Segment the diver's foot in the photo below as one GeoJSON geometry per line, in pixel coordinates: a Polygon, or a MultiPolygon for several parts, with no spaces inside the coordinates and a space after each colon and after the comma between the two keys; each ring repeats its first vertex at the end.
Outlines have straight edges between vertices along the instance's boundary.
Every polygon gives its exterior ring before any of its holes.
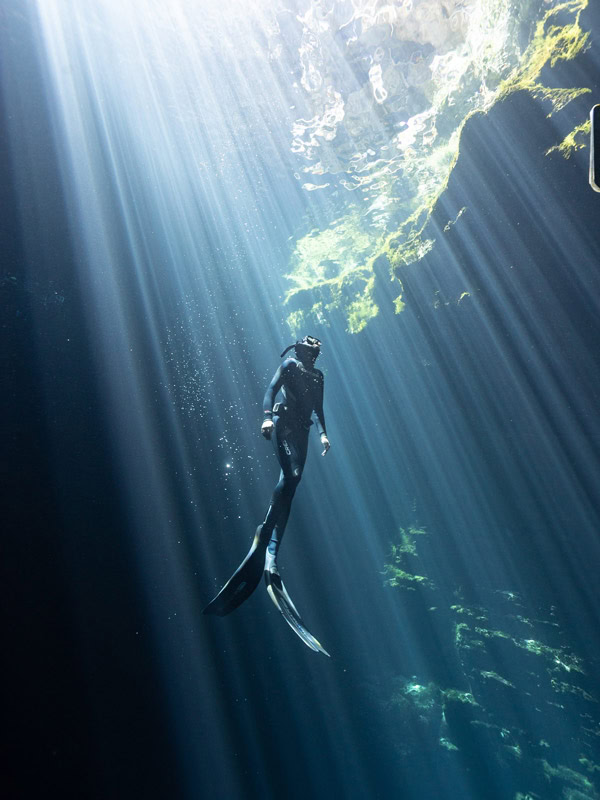
{"type": "Polygon", "coordinates": [[[255,534],[254,541],[257,546],[264,547],[266,548],[270,542],[272,534],[272,530],[265,528],[265,523],[260,523],[256,529],[255,534]]]}
{"type": "Polygon", "coordinates": [[[276,554],[272,553],[268,548],[265,557],[265,561],[264,570],[269,573],[279,575],[276,560],[276,554]]]}

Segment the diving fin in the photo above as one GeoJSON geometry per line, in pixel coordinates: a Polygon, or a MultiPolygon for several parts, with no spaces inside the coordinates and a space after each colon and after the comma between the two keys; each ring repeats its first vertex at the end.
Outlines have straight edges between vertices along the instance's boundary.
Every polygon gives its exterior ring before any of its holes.
{"type": "Polygon", "coordinates": [[[271,554],[267,552],[264,574],[268,593],[273,602],[292,629],[307,646],[316,652],[320,652],[329,657],[330,655],[307,629],[285,588],[271,554]]]}
{"type": "Polygon", "coordinates": [[[238,568],[216,596],[203,610],[202,614],[224,616],[230,613],[240,606],[254,591],[258,585],[264,568],[266,547],[270,536],[261,537],[263,525],[258,525],[252,545],[246,557],[238,568]]]}

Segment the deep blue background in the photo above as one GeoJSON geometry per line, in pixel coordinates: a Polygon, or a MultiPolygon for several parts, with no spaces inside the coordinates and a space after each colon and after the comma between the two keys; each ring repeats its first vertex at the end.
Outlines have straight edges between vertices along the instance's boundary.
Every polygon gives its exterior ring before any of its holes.
{"type": "MultiPolygon", "coordinates": [[[[432,223],[441,241],[423,263],[402,272],[407,309],[396,317],[383,272],[377,288],[381,313],[364,332],[340,345],[343,322],[335,319],[322,359],[327,378],[327,410],[333,449],[322,463],[313,449],[285,545],[302,607],[333,659],[318,661],[293,638],[262,596],[227,621],[198,619],[205,670],[198,671],[188,622],[165,624],[163,646],[173,663],[160,658],[149,631],[149,595],[154,608],[179,608],[158,578],[140,573],[132,531],[145,522],[132,516],[123,489],[89,326],[91,311],[80,289],[43,92],[32,59],[29,103],[38,147],[32,155],[32,173],[44,175],[49,212],[41,229],[24,228],[8,141],[0,142],[2,290],[3,502],[2,564],[5,713],[5,779],[14,783],[7,796],[140,797],[458,797],[459,775],[437,774],[432,753],[413,766],[403,763],[381,710],[395,675],[416,675],[452,686],[455,666],[440,659],[437,634],[425,609],[391,594],[364,551],[369,536],[383,552],[398,526],[419,523],[440,541],[428,573],[443,588],[486,586],[522,591],[532,608],[554,605],[574,649],[588,660],[598,659],[598,417],[599,198],[587,187],[586,152],[568,160],[542,153],[555,142],[540,105],[522,93],[466,127],[458,164],[432,223]],[[347,473],[361,486],[359,518],[344,479],[347,473]],[[465,205],[467,212],[443,238],[438,232],[465,205]],[[307,551],[298,540],[301,531],[311,544],[307,551]],[[463,290],[471,294],[460,303],[452,302],[463,290]],[[31,252],[44,254],[33,266],[31,252]]],[[[208,427],[189,451],[198,466],[195,487],[215,528],[195,531],[183,484],[174,473],[169,491],[182,502],[178,518],[198,611],[238,561],[277,472],[266,451],[250,518],[222,525],[222,509],[240,510],[206,452],[219,446],[208,427]],[[218,538],[215,566],[204,563],[198,536],[218,538]]],[[[238,372],[251,391],[244,427],[256,436],[257,412],[266,379],[277,364],[277,353],[260,352],[256,371],[241,357],[238,372]]],[[[166,395],[159,395],[151,412],[166,465],[176,464],[176,445],[159,423],[172,412],[166,395]]],[[[551,78],[565,86],[598,73],[595,47],[551,78]]],[[[148,387],[161,381],[143,325],[136,339],[148,387]]],[[[236,281],[224,278],[223,297],[236,304],[247,331],[257,310],[236,298],[236,281]]],[[[470,783],[473,797],[504,797],[485,769],[470,783]]],[[[160,296],[168,320],[178,317],[178,296],[164,275],[160,296]]],[[[570,105],[564,117],[577,120],[587,112],[591,95],[570,105]]],[[[133,319],[145,313],[132,281],[128,297],[133,319]]],[[[217,252],[206,256],[219,269],[217,252]]],[[[210,341],[218,360],[219,341],[210,341]]]]}

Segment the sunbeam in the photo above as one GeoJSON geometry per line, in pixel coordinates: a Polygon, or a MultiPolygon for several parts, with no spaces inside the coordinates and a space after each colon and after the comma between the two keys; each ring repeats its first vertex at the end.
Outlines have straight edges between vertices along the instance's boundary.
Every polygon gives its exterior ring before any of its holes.
{"type": "Polygon", "coordinates": [[[598,627],[598,483],[599,199],[589,167],[590,109],[599,99],[598,10],[585,0],[511,3],[507,0],[171,0],[30,0],[6,0],[0,13],[1,162],[5,393],[7,646],[12,797],[174,798],[463,798],[467,800],[589,799],[599,797],[598,627]],[[269,398],[268,385],[279,373],[286,395],[269,398]]]}

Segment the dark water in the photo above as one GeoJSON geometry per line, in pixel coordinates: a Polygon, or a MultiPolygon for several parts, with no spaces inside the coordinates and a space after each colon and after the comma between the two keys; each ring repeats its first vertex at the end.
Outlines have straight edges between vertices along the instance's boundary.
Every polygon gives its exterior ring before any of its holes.
{"type": "MultiPolygon", "coordinates": [[[[520,93],[467,124],[457,167],[430,225],[441,241],[425,260],[401,273],[407,309],[396,316],[382,265],[376,299],[382,311],[359,336],[348,336],[341,316],[314,333],[322,338],[330,453],[322,460],[314,440],[282,550],[282,572],[293,598],[333,658],[313,654],[289,631],[261,587],[242,609],[224,620],[203,618],[199,612],[240,560],[263,513],[278,470],[259,434],[261,397],[289,335],[283,324],[268,326],[257,285],[245,291],[238,272],[251,257],[235,245],[236,265],[225,258],[218,228],[231,232],[234,218],[206,211],[201,246],[204,278],[182,292],[170,272],[156,268],[171,242],[156,242],[140,277],[116,206],[112,222],[122,266],[117,287],[95,306],[82,278],[79,235],[61,177],[60,158],[40,65],[33,55],[22,67],[31,91],[21,97],[30,123],[17,144],[2,126],[1,190],[3,435],[4,740],[2,777],[5,797],[180,798],[570,798],[597,798],[600,763],[598,541],[599,491],[599,198],[587,187],[587,149],[566,159],[542,154],[555,143],[541,104],[520,93]],[[109,312],[114,314],[114,338],[97,338],[109,312]],[[465,205],[468,211],[442,238],[438,233],[465,205]],[[113,298],[120,297],[129,323],[124,329],[113,298]]],[[[599,95],[597,42],[586,53],[551,74],[556,85],[587,84],[593,91],[562,111],[567,133],[599,95]]],[[[27,16],[14,15],[11,32],[36,51],[27,16]]],[[[10,118],[15,96],[4,76],[2,114],[10,118]]],[[[597,9],[586,11],[586,28],[597,31],[597,9]]]]}

